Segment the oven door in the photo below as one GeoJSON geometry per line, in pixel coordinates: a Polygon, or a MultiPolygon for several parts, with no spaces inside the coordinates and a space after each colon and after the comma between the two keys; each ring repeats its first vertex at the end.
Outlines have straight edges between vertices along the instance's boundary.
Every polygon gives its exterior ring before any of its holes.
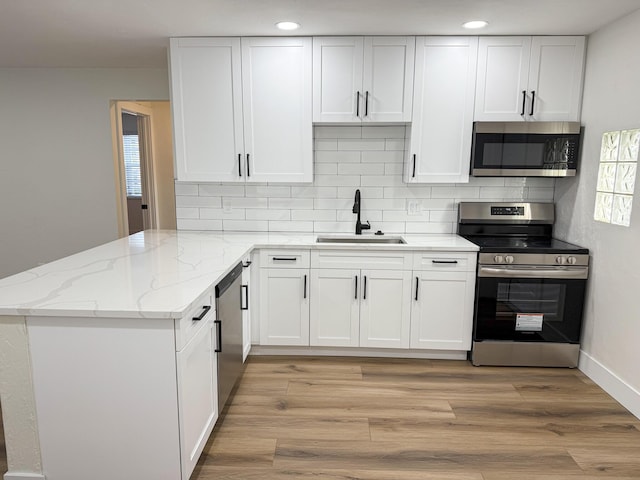
{"type": "Polygon", "coordinates": [[[474,341],[495,340],[534,342],[579,343],[588,267],[540,267],[484,266],[480,265],[478,271],[474,325],[474,341]]]}

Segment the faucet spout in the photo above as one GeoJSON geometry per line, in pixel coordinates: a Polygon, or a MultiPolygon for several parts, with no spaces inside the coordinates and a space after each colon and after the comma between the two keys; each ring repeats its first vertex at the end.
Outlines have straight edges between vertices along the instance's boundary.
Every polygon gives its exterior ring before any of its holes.
{"type": "Polygon", "coordinates": [[[363,230],[370,229],[371,227],[369,222],[367,220],[367,224],[361,224],[361,194],[358,188],[355,193],[354,206],[353,204],[352,212],[357,215],[355,230],[355,235],[361,235],[363,230]]]}

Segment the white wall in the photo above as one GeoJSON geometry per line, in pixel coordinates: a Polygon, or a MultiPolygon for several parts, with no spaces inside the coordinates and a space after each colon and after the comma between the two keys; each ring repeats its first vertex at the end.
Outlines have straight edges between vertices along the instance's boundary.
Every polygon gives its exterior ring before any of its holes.
{"type": "Polygon", "coordinates": [[[100,69],[46,68],[12,69],[2,68],[0,72],[0,226],[0,278],[117,238],[116,209],[109,104],[109,100],[167,100],[169,95],[167,70],[161,69],[100,69]]]}
{"type": "Polygon", "coordinates": [[[315,131],[314,185],[223,185],[207,183],[176,183],[176,194],[178,229],[320,232],[354,232],[356,218],[352,211],[355,189],[361,189],[362,221],[370,221],[373,232],[379,229],[392,233],[454,233],[456,228],[457,203],[462,200],[469,201],[512,200],[553,201],[555,179],[546,178],[471,178],[468,184],[455,184],[407,185],[402,182],[402,170],[405,153],[405,126],[315,126],[315,131]],[[419,211],[417,215],[408,214],[408,202],[417,202],[419,211]]]}
{"type": "Polygon", "coordinates": [[[601,223],[593,220],[596,184],[602,132],[614,130],[640,128],[640,65],[637,47],[640,43],[640,10],[602,29],[589,37],[587,52],[585,84],[582,122],[585,127],[582,163],[578,178],[556,183],[557,220],[556,236],[588,247],[593,251],[583,337],[581,368],[640,417],[640,302],[637,297],[640,290],[640,189],[637,184],[630,228],[601,223]]]}

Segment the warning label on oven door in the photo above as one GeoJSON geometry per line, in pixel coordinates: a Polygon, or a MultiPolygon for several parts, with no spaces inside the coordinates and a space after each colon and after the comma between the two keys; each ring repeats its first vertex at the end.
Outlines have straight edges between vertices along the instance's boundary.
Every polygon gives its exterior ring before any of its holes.
{"type": "Polygon", "coordinates": [[[542,331],[543,327],[543,314],[516,314],[516,324],[515,331],[542,331]]]}

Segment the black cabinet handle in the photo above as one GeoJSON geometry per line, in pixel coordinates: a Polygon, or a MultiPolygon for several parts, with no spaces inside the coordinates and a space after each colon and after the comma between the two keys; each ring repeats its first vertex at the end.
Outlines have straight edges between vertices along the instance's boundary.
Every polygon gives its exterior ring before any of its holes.
{"type": "Polygon", "coordinates": [[[303,298],[306,299],[307,297],[307,276],[305,273],[304,278],[304,285],[303,298]]]}
{"type": "Polygon", "coordinates": [[[522,99],[522,105],[521,116],[524,116],[525,114],[526,95],[526,90],[524,91],[522,91],[523,98],[522,99]]]}
{"type": "Polygon", "coordinates": [[[221,320],[214,320],[214,324],[216,325],[216,347],[214,351],[218,353],[222,352],[222,348],[221,341],[222,331],[221,320]]]}
{"type": "Polygon", "coordinates": [[[246,268],[248,267],[253,263],[249,260],[248,260],[244,263],[243,264],[243,268],[246,268]]]}
{"type": "Polygon", "coordinates": [[[532,98],[531,103],[531,105],[530,114],[528,115],[532,116],[534,115],[534,111],[535,95],[536,94],[535,91],[532,90],[531,93],[532,98]]]}
{"type": "Polygon", "coordinates": [[[412,178],[415,178],[416,170],[416,154],[413,154],[413,165],[412,178]]]}
{"type": "Polygon", "coordinates": [[[456,264],[459,262],[456,260],[432,260],[432,263],[435,264],[456,264]]]}
{"type": "Polygon", "coordinates": [[[250,156],[247,152],[246,157],[246,173],[247,177],[250,177],[250,156]]]}
{"type": "Polygon", "coordinates": [[[275,261],[297,261],[297,258],[295,257],[272,257],[272,260],[275,261]]]}
{"type": "Polygon", "coordinates": [[[200,315],[196,317],[192,317],[193,322],[194,321],[198,321],[202,320],[207,313],[208,313],[211,308],[211,306],[203,306],[203,310],[200,315]]]}
{"type": "Polygon", "coordinates": [[[415,296],[415,301],[418,301],[419,283],[419,277],[415,277],[416,279],[415,296]]]}
{"type": "Polygon", "coordinates": [[[241,178],[242,175],[241,166],[241,156],[242,156],[239,152],[238,157],[238,174],[241,178]]]}
{"type": "Polygon", "coordinates": [[[364,278],[363,291],[363,300],[366,300],[367,292],[367,277],[365,274],[364,278]]]}
{"type": "Polygon", "coordinates": [[[358,117],[360,116],[359,112],[360,102],[360,93],[361,92],[357,91],[357,95],[356,110],[356,116],[358,117]]]}
{"type": "Polygon", "coordinates": [[[365,112],[364,116],[367,117],[368,115],[368,103],[369,93],[367,90],[365,93],[365,112]]]}
{"type": "Polygon", "coordinates": [[[354,299],[358,300],[358,277],[356,274],[355,279],[355,294],[354,299]]]}
{"type": "Polygon", "coordinates": [[[249,286],[247,285],[241,285],[241,289],[243,289],[244,293],[244,306],[242,303],[242,297],[241,300],[241,310],[249,310],[249,286]]]}

